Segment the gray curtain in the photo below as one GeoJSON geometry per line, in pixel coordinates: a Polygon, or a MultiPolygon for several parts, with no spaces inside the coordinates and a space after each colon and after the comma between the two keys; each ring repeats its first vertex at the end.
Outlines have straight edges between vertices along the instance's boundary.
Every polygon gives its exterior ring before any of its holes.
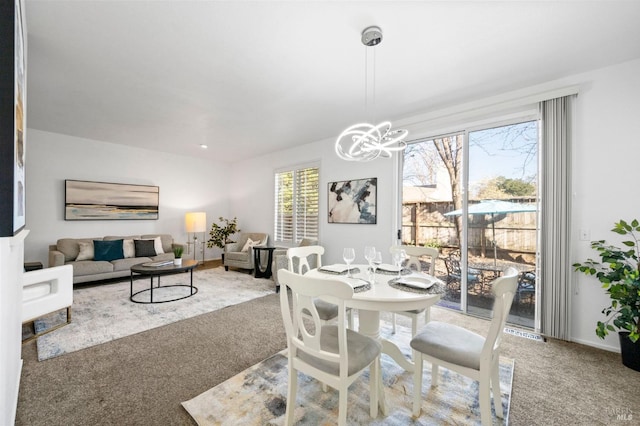
{"type": "Polygon", "coordinates": [[[540,305],[540,331],[544,335],[569,341],[570,333],[571,303],[571,262],[570,258],[571,228],[571,201],[572,113],[575,95],[572,95],[540,102],[541,130],[541,200],[540,226],[542,230],[540,240],[540,270],[538,286],[540,305]]]}

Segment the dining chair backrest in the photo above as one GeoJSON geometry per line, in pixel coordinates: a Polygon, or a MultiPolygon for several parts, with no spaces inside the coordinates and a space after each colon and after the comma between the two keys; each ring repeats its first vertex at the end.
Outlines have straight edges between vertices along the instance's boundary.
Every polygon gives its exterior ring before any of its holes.
{"type": "Polygon", "coordinates": [[[348,372],[347,335],[345,321],[346,316],[345,301],[353,298],[353,288],[346,282],[332,279],[314,278],[283,270],[279,278],[282,285],[286,287],[280,290],[281,311],[285,327],[289,351],[289,355],[297,359],[302,355],[302,362],[313,366],[314,362],[304,362],[314,358],[339,365],[340,377],[346,377],[348,372]],[[338,333],[338,353],[329,352],[321,349],[322,334],[324,329],[314,301],[318,296],[338,306],[338,319],[337,323],[338,333]],[[287,294],[287,288],[291,290],[291,305],[287,294]]]}
{"type": "Polygon", "coordinates": [[[517,288],[518,271],[514,267],[509,267],[504,272],[502,276],[494,280],[491,285],[494,298],[493,316],[489,331],[486,337],[481,356],[481,362],[491,362],[494,355],[499,352],[502,338],[502,334],[517,288]]]}
{"type": "Polygon", "coordinates": [[[295,247],[287,249],[288,265],[289,271],[300,274],[303,274],[307,272],[311,269],[308,259],[309,256],[315,255],[316,259],[315,267],[318,268],[322,267],[321,257],[324,253],[324,247],[317,245],[310,245],[312,246],[295,247]]]}
{"type": "Polygon", "coordinates": [[[393,254],[394,250],[404,250],[409,257],[406,267],[410,268],[414,265],[417,271],[422,271],[422,265],[421,267],[420,257],[425,256],[430,257],[428,274],[434,275],[435,271],[435,263],[439,256],[439,249],[432,247],[428,247],[405,245],[395,245],[390,248],[390,252],[393,254]]]}

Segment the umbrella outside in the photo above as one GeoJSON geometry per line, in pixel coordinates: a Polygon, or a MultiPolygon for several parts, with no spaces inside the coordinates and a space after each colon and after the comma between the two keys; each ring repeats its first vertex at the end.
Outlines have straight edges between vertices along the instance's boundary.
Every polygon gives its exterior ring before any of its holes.
{"type": "MultiPolygon", "coordinates": [[[[468,215],[483,215],[490,214],[492,217],[492,242],[494,250],[494,267],[497,267],[497,250],[495,238],[495,229],[494,214],[503,214],[525,212],[532,212],[537,211],[536,206],[531,204],[517,203],[500,200],[483,200],[479,203],[475,204],[470,204],[468,207],[468,215]]],[[[463,215],[462,209],[459,209],[443,214],[447,216],[463,215]]]]}

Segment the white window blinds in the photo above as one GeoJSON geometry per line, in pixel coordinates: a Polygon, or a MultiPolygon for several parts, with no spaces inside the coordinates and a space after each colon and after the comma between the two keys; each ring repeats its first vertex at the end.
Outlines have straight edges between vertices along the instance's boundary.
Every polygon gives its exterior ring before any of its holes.
{"type": "Polygon", "coordinates": [[[299,169],[277,172],[275,176],[275,230],[274,234],[276,242],[288,242],[297,243],[303,238],[317,238],[319,221],[318,213],[319,199],[319,167],[308,167],[299,169]]]}

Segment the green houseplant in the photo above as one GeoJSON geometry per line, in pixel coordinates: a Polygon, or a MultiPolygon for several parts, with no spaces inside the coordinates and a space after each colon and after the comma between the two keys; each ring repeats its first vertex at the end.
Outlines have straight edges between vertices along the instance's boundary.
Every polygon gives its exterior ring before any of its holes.
{"type": "Polygon", "coordinates": [[[177,246],[173,248],[173,252],[175,257],[174,262],[175,265],[181,265],[182,263],[182,258],[184,250],[184,246],[177,246]]]}
{"type": "Polygon", "coordinates": [[[219,221],[223,223],[222,226],[214,222],[209,233],[210,237],[207,241],[207,247],[211,248],[214,246],[224,249],[225,245],[229,242],[229,237],[234,234],[241,231],[237,227],[237,218],[235,217],[230,220],[219,216],[219,221]]]}
{"type": "Polygon", "coordinates": [[[640,222],[635,219],[628,223],[622,219],[616,223],[611,231],[630,239],[622,242],[623,247],[609,245],[603,240],[591,241],[591,247],[597,251],[601,262],[589,259],[584,262],[573,264],[575,270],[588,275],[595,275],[601,283],[612,303],[601,311],[607,317],[605,321],[597,321],[596,334],[603,339],[610,332],[619,331],[622,355],[624,365],[640,371],[640,342],[639,338],[640,314],[640,272],[639,268],[640,254],[640,246],[638,238],[640,231],[640,222]],[[625,352],[636,350],[635,354],[631,353],[630,361],[626,362],[625,352]]]}

